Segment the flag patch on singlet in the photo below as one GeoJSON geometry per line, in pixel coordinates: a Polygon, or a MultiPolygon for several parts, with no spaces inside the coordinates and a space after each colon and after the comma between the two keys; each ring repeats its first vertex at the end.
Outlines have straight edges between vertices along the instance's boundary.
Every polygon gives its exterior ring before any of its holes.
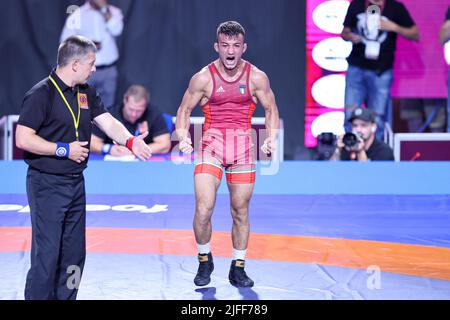
{"type": "Polygon", "coordinates": [[[246,85],[240,85],[239,88],[239,90],[241,94],[245,94],[246,85]]]}

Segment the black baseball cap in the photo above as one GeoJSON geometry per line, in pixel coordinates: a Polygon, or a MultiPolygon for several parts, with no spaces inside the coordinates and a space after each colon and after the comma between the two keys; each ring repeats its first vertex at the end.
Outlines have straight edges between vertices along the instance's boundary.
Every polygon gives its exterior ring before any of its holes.
{"type": "Polygon", "coordinates": [[[370,110],[366,108],[356,108],[352,113],[349,119],[349,122],[351,122],[356,119],[359,119],[363,121],[375,123],[375,117],[374,113],[370,110]]]}

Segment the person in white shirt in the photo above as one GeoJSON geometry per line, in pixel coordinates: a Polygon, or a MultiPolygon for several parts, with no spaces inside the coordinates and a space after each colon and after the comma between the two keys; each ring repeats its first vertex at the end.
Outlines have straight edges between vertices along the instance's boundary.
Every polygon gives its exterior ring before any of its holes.
{"type": "Polygon", "coordinates": [[[118,8],[109,4],[107,0],[88,0],[85,4],[71,14],[67,19],[61,35],[61,42],[73,35],[82,35],[92,40],[97,46],[96,72],[89,81],[90,85],[95,87],[97,91],[100,95],[105,105],[108,109],[113,106],[116,93],[118,72],[116,64],[119,57],[119,53],[115,38],[121,35],[123,28],[123,16],[122,11],[118,8]]]}

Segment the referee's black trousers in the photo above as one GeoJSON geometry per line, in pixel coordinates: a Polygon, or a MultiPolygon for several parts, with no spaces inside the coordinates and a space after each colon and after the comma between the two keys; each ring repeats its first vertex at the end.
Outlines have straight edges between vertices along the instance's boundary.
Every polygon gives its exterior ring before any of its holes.
{"type": "Polygon", "coordinates": [[[86,203],[84,181],[83,175],[57,175],[44,173],[29,167],[27,178],[27,193],[31,216],[32,229],[31,266],[27,276],[25,290],[25,299],[39,300],[50,299],[72,300],[76,299],[86,256],[85,231],[86,219],[86,203]]]}

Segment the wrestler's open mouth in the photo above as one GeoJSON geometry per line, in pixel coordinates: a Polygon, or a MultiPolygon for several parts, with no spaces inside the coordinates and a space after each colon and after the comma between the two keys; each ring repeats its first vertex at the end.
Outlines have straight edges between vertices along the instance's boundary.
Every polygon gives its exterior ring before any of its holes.
{"type": "Polygon", "coordinates": [[[229,61],[234,61],[235,59],[235,57],[227,57],[226,59],[229,61]]]}

